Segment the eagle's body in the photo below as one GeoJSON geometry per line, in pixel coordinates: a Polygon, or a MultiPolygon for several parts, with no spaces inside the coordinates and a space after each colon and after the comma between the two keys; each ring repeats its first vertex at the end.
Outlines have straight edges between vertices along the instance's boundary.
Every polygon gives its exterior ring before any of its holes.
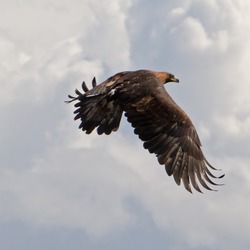
{"type": "Polygon", "coordinates": [[[134,131],[144,143],[144,148],[148,149],[150,153],[155,153],[158,159],[159,163],[164,165],[168,175],[173,175],[176,182],[180,186],[181,179],[186,189],[191,192],[190,182],[197,191],[201,192],[196,180],[198,179],[202,186],[207,189],[211,190],[205,182],[216,185],[209,177],[217,178],[210,172],[208,168],[214,169],[205,158],[201,149],[201,144],[195,128],[187,114],[176,104],[164,88],[164,84],[168,82],[178,82],[178,79],[172,74],[165,72],[157,72],[146,70],[141,70],[137,71],[129,71],[119,73],[109,78],[101,84],[96,85],[95,77],[92,83],[93,87],[90,91],[84,82],[82,86],[85,93],[83,94],[76,90],[77,97],[68,96],[73,99],[68,102],[74,101],[78,101],[75,105],[76,109],[74,113],[76,114],[75,119],[82,119],[79,128],[89,134],[96,128],[98,134],[108,134],[118,129],[123,111],[134,129],[134,131]]]}

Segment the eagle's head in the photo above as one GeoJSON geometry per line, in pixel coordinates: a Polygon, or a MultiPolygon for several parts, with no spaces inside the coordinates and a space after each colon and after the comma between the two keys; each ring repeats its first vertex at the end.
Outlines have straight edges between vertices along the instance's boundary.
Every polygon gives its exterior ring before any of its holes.
{"type": "Polygon", "coordinates": [[[168,72],[153,72],[153,73],[159,80],[162,84],[164,84],[170,82],[177,82],[178,84],[179,80],[175,75],[174,75],[168,72]]]}
{"type": "Polygon", "coordinates": [[[179,83],[179,79],[177,78],[176,77],[176,76],[170,73],[167,73],[165,83],[170,82],[174,82],[179,83]]]}

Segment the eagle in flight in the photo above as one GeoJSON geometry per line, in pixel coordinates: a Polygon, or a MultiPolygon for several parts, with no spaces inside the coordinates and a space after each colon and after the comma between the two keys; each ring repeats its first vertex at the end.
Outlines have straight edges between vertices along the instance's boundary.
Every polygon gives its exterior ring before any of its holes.
{"type": "Polygon", "coordinates": [[[80,119],[81,121],[79,128],[89,134],[96,128],[99,135],[104,134],[108,135],[113,131],[117,131],[120,123],[123,112],[134,129],[134,133],[144,142],[143,145],[150,153],[154,153],[158,159],[159,163],[165,166],[166,171],[169,176],[173,175],[175,182],[180,186],[181,180],[188,192],[192,192],[191,185],[198,191],[202,192],[198,184],[198,181],[205,189],[212,190],[207,184],[219,185],[210,179],[222,178],[224,175],[217,177],[209,170],[216,170],[207,160],[202,152],[200,139],[192,122],[188,116],[174,101],[165,89],[164,84],[170,82],[180,82],[173,74],[166,72],[156,72],[148,70],[139,70],[137,71],[127,71],[118,73],[110,77],[105,81],[97,85],[95,77],[93,78],[92,85],[93,89],[88,89],[84,81],[82,84],[83,93],[75,89],[76,97],[69,95],[70,100],[66,102],[68,103],[76,101],[75,108],[75,120],[80,119]]]}

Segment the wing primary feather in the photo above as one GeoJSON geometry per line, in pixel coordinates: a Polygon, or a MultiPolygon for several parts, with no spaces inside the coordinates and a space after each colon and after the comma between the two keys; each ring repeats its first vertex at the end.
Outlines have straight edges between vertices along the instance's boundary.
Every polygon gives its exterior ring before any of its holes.
{"type": "Polygon", "coordinates": [[[82,120],[83,116],[81,113],[78,113],[74,118],[74,120],[80,119],[81,118],[82,120]]]}
{"type": "MultiPolygon", "coordinates": [[[[206,164],[212,169],[214,170],[221,171],[221,169],[214,168],[211,164],[209,163],[204,156],[206,164]]],[[[214,177],[214,178],[217,178],[217,179],[223,178],[225,176],[225,174],[223,174],[217,177],[214,177]]],[[[212,177],[213,177],[213,176],[212,177]]]]}
{"type": "Polygon", "coordinates": [[[79,96],[83,96],[83,94],[77,89],[75,89],[75,93],[79,96]]]}
{"type": "Polygon", "coordinates": [[[181,181],[180,177],[181,167],[184,155],[184,152],[183,154],[182,150],[180,146],[173,162],[172,166],[169,166],[169,173],[172,174],[173,174],[174,179],[177,184],[180,185],[180,181],[181,181]]]}
{"type": "Polygon", "coordinates": [[[204,159],[206,163],[211,169],[215,170],[219,170],[221,169],[217,169],[212,166],[206,159],[204,156],[204,159]]]}
{"type": "Polygon", "coordinates": [[[82,83],[82,88],[84,92],[88,92],[89,90],[89,89],[86,84],[84,80],[82,83]]]}
{"type": "Polygon", "coordinates": [[[78,97],[74,97],[70,95],[67,96],[72,100],[68,100],[64,102],[68,104],[74,101],[78,100],[78,97]]]}
{"type": "Polygon", "coordinates": [[[204,178],[202,174],[200,173],[203,171],[199,170],[197,173],[197,176],[199,181],[204,188],[208,190],[215,191],[209,187],[204,180],[204,178]]]}
{"type": "Polygon", "coordinates": [[[192,192],[192,190],[191,190],[189,178],[187,168],[184,168],[182,176],[182,179],[184,186],[188,192],[189,191],[191,194],[192,192]]]}
{"type": "MultiPolygon", "coordinates": [[[[165,165],[165,169],[166,173],[170,176],[173,174],[172,170],[173,158],[168,158],[164,165],[165,165]]],[[[179,185],[178,182],[177,184],[179,185]]]]}
{"type": "Polygon", "coordinates": [[[97,85],[96,78],[94,77],[92,81],[92,86],[94,89],[97,85]]]}
{"type": "Polygon", "coordinates": [[[213,185],[218,186],[223,186],[223,184],[214,183],[208,176],[206,172],[204,173],[204,177],[207,181],[208,182],[213,185]]]}
{"type": "Polygon", "coordinates": [[[211,172],[206,166],[206,173],[211,177],[217,179],[217,177],[211,173],[211,172]]]}
{"type": "Polygon", "coordinates": [[[159,163],[161,164],[165,164],[165,163],[169,157],[172,158],[172,156],[171,156],[173,152],[175,152],[178,147],[179,147],[178,144],[175,143],[172,148],[169,149],[165,154],[159,155],[158,160],[159,163]]]}
{"type": "MultiPolygon", "coordinates": [[[[202,193],[202,192],[199,187],[196,180],[196,170],[195,170],[197,166],[198,165],[193,164],[189,166],[188,169],[188,174],[190,178],[192,185],[198,192],[202,193]]],[[[196,161],[193,162],[196,163],[196,161]]]]}
{"type": "Polygon", "coordinates": [[[183,174],[184,169],[188,166],[189,158],[187,154],[188,153],[183,152],[182,155],[181,159],[181,163],[180,163],[178,171],[174,171],[174,169],[172,169],[174,178],[177,184],[180,185],[181,181],[181,178],[183,174]]]}

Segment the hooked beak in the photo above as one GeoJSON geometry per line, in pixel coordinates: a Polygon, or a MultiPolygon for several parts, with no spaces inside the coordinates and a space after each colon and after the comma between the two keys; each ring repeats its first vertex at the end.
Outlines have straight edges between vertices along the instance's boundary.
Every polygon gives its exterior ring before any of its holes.
{"type": "Polygon", "coordinates": [[[179,79],[177,78],[173,75],[170,79],[171,82],[174,82],[179,83],[179,79]]]}

